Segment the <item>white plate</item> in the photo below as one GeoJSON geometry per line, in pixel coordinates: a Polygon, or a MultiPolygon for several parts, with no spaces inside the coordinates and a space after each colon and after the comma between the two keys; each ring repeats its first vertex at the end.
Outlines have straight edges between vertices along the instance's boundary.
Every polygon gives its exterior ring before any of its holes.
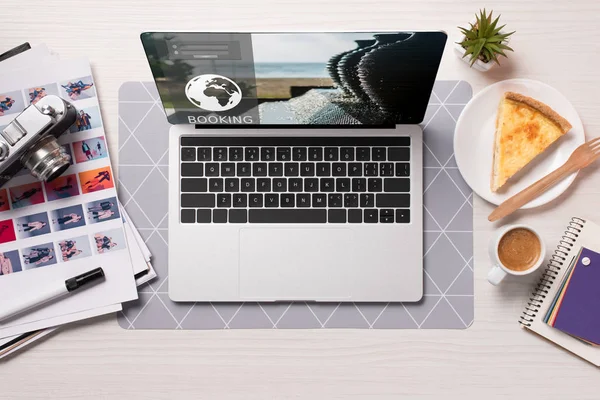
{"type": "MultiPolygon", "coordinates": [[[[457,165],[465,181],[479,196],[492,203],[498,205],[507,199],[543,177],[565,163],[573,151],[586,140],[581,120],[571,103],[557,90],[541,82],[527,79],[512,79],[499,82],[484,89],[471,99],[457,121],[454,139],[454,149],[457,165]],[[497,110],[501,97],[507,91],[512,91],[532,97],[547,104],[572,124],[573,128],[543,153],[512,178],[496,193],[491,191],[490,184],[492,169],[495,126],[497,110]]],[[[531,208],[543,205],[558,197],[571,185],[577,174],[573,173],[551,189],[521,208],[531,208]]]]}

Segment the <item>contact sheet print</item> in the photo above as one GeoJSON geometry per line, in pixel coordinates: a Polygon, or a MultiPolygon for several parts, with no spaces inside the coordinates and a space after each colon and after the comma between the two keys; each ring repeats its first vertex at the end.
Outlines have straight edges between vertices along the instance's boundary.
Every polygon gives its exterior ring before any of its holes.
{"type": "MultiPolygon", "coordinates": [[[[39,182],[25,169],[0,189],[0,291],[11,290],[19,286],[43,284],[43,280],[50,277],[69,277],[98,265],[105,269],[107,284],[79,296],[79,302],[71,302],[69,312],[73,313],[137,298],[130,257],[123,228],[123,222],[116,194],[114,178],[110,163],[95,84],[87,60],[74,61],[54,61],[39,69],[9,73],[0,77],[0,129],[11,122],[25,107],[50,94],[59,96],[72,103],[78,111],[77,121],[70,130],[59,138],[59,142],[71,156],[71,166],[62,176],[49,183],[39,182]]],[[[14,322],[27,323],[52,316],[51,306],[14,322]]],[[[67,301],[61,302],[61,315],[65,313],[67,301]]],[[[0,338],[5,329],[0,324],[0,338]]]]}

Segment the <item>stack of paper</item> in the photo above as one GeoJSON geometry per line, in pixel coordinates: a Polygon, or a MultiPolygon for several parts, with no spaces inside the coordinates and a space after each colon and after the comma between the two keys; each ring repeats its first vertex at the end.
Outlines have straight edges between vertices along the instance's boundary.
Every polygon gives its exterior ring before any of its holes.
{"type": "Polygon", "coordinates": [[[71,156],[72,165],[62,176],[49,183],[41,183],[26,170],[16,176],[0,189],[0,301],[19,301],[19,296],[44,290],[49,283],[60,282],[96,267],[103,267],[106,281],[61,300],[0,323],[0,357],[48,333],[55,327],[71,322],[121,310],[121,303],[137,299],[136,276],[138,285],[155,277],[150,264],[150,253],[118,201],[99,105],[95,83],[87,59],[62,61],[44,46],[38,46],[0,63],[0,130],[11,122],[23,109],[47,95],[57,95],[74,105],[78,112],[77,121],[70,130],[59,138],[59,142],[71,156]]]}

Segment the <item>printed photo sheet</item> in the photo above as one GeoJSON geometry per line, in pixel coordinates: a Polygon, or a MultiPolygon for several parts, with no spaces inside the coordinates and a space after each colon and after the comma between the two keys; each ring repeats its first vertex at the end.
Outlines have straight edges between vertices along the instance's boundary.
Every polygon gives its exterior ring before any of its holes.
{"type": "Polygon", "coordinates": [[[62,176],[50,183],[40,183],[25,170],[0,189],[0,292],[3,300],[16,301],[26,293],[34,293],[49,284],[62,281],[96,267],[103,267],[107,279],[102,283],[48,306],[0,324],[0,338],[60,324],[75,320],[69,315],[131,300],[137,298],[131,260],[127,246],[120,208],[116,196],[115,181],[111,167],[94,80],[87,59],[73,61],[46,61],[43,68],[9,72],[0,75],[0,129],[9,123],[26,107],[47,95],[57,95],[72,103],[78,111],[77,121],[69,131],[59,138],[59,142],[71,156],[72,165],[62,176]]]}

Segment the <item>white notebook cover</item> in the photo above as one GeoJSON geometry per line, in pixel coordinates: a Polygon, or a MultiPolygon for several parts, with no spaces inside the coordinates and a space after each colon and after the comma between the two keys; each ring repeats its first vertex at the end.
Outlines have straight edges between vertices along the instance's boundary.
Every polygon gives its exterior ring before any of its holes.
{"type": "Polygon", "coordinates": [[[584,218],[573,217],[570,222],[552,255],[549,263],[544,274],[538,283],[530,300],[524,311],[519,322],[525,327],[597,366],[600,367],[600,347],[595,347],[584,343],[548,325],[544,320],[552,301],[556,295],[568,266],[576,255],[581,246],[600,252],[600,226],[584,218]]]}

